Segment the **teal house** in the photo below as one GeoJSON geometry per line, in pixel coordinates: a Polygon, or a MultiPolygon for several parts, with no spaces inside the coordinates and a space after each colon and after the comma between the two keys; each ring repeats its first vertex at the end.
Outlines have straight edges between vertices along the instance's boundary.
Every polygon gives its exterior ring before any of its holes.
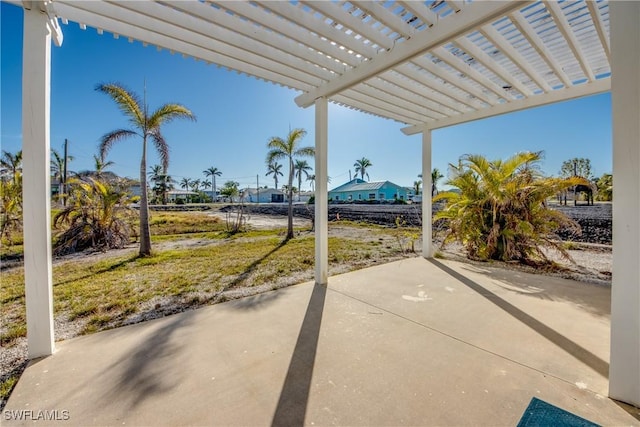
{"type": "Polygon", "coordinates": [[[352,202],[372,200],[383,202],[388,201],[392,201],[397,199],[406,201],[411,191],[406,188],[393,183],[389,181],[368,182],[357,178],[329,191],[329,200],[335,202],[352,202]]]}

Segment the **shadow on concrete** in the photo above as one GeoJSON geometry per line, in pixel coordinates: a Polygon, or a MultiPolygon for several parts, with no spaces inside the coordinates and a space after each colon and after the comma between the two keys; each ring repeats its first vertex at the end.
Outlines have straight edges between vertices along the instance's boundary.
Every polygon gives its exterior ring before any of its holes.
{"type": "Polygon", "coordinates": [[[116,377],[113,384],[105,395],[105,401],[117,405],[120,409],[133,410],[146,399],[153,399],[156,395],[163,394],[179,384],[180,379],[178,354],[180,347],[171,342],[172,335],[181,328],[187,327],[191,322],[192,313],[182,313],[167,319],[165,324],[159,328],[150,332],[144,340],[136,344],[132,353],[127,353],[104,370],[103,375],[116,377]],[[172,366],[178,370],[166,369],[172,366]]]}
{"type": "Polygon", "coordinates": [[[609,368],[609,364],[597,356],[546,325],[498,296],[484,287],[442,263],[434,259],[428,259],[429,262],[465,285],[544,337],[592,369],[605,378],[608,378],[609,368]]]}
{"type": "Polygon", "coordinates": [[[300,426],[304,425],[305,418],[309,397],[314,366],[326,295],[326,286],[315,284],[313,290],[291,359],[272,422],[272,426],[300,426]]]}
{"type": "MultiPolygon", "coordinates": [[[[611,303],[610,296],[610,286],[577,281],[573,280],[569,281],[558,278],[540,275],[533,273],[508,270],[491,267],[481,267],[482,273],[488,277],[495,280],[495,284],[505,289],[519,294],[550,301],[560,300],[575,303],[591,314],[599,316],[609,316],[611,303]],[[502,286],[500,282],[509,283],[508,287],[502,286]]],[[[473,271],[473,268],[463,267],[473,271]]]]}
{"type": "Polygon", "coordinates": [[[611,399],[615,404],[624,410],[633,417],[637,420],[640,421],[640,407],[636,407],[614,399],[611,399]]]}

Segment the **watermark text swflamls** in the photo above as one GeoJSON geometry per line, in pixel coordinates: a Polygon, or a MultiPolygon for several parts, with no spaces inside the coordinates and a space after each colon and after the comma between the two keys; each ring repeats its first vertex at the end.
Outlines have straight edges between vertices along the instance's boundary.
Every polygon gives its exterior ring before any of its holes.
{"type": "Polygon", "coordinates": [[[70,419],[70,414],[69,410],[43,410],[3,410],[3,419],[7,421],[65,421],[70,419]]]}

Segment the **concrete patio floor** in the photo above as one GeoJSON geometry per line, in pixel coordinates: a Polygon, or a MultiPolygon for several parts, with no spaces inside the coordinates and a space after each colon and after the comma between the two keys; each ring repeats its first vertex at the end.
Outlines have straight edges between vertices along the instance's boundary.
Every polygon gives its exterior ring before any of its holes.
{"type": "Polygon", "coordinates": [[[608,381],[610,288],[570,281],[448,261],[414,258],[331,277],[327,288],[308,283],[168,317],[57,343],[55,355],[29,364],[2,414],[2,425],[32,424],[33,420],[12,421],[13,416],[68,418],[60,421],[41,421],[48,425],[328,425],[516,425],[533,396],[601,425],[640,425],[640,410],[607,399],[608,381]]]}

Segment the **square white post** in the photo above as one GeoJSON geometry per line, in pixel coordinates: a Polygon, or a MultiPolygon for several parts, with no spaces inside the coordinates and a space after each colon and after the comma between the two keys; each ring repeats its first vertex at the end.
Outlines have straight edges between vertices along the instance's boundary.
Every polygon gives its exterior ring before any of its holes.
{"type": "Polygon", "coordinates": [[[50,73],[51,35],[48,25],[49,17],[35,7],[31,10],[24,10],[22,126],[23,140],[23,201],[24,257],[28,354],[31,359],[52,354],[54,350],[53,308],[52,295],[51,226],[50,214],[51,210],[50,183],[50,73]]]}
{"type": "Polygon", "coordinates": [[[613,192],[613,260],[611,322],[611,346],[609,380],[609,394],[611,398],[640,406],[640,222],[637,217],[640,210],[640,115],[640,30],[640,2],[613,1],[609,3],[611,26],[612,98],[613,132],[613,174],[615,181],[613,192]]]}
{"type": "Polygon", "coordinates": [[[328,178],[327,160],[328,152],[328,106],[326,98],[318,98],[315,103],[315,217],[315,283],[321,285],[326,285],[328,281],[328,188],[327,190],[328,178]]]}
{"type": "Polygon", "coordinates": [[[433,258],[432,226],[432,198],[431,194],[432,182],[431,172],[432,156],[432,152],[431,129],[425,129],[422,134],[422,172],[423,184],[422,207],[422,254],[424,258],[433,258]]]}

